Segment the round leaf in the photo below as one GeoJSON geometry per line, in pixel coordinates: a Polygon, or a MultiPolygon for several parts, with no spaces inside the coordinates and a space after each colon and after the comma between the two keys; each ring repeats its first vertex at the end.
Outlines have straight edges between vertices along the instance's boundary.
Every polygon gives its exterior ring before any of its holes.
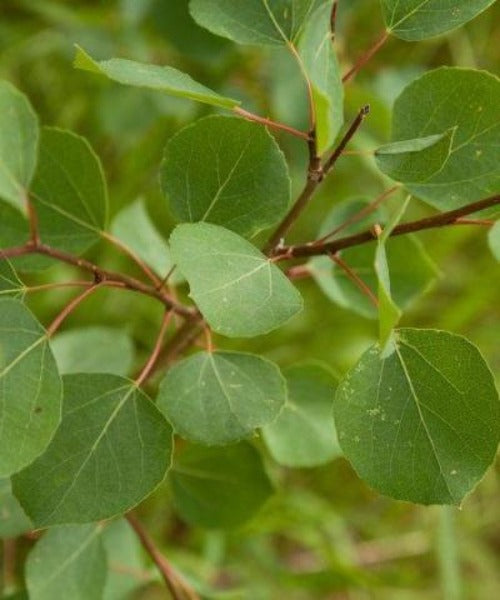
{"type": "Polygon", "coordinates": [[[13,491],[37,527],[67,523],[83,523],[112,517],[131,509],[151,493],[163,479],[170,463],[172,448],[172,431],[165,419],[147,396],[130,381],[114,375],[69,375],[64,377],[64,406],[62,423],[46,452],[31,465],[13,478],[13,491]]]}
{"type": "Polygon", "coordinates": [[[236,117],[212,116],[200,120],[182,130],[167,143],[161,174],[163,192],[169,200],[172,211],[177,220],[187,222],[205,221],[221,225],[245,236],[251,236],[260,230],[280,221],[288,209],[290,201],[290,182],[287,165],[282,153],[274,139],[264,127],[236,117]]]}
{"type": "Polygon", "coordinates": [[[494,459],[500,437],[500,403],[492,375],[477,348],[464,338],[443,331],[402,329],[396,332],[394,347],[389,355],[381,355],[377,345],[368,350],[339,386],[334,405],[335,420],[341,448],[362,479],[382,493],[394,498],[424,504],[459,504],[478,482],[494,459]]]}
{"type": "Polygon", "coordinates": [[[173,425],[176,432],[181,436],[192,441],[208,445],[231,443],[251,435],[255,429],[264,425],[275,419],[285,402],[286,394],[285,382],[277,366],[262,358],[248,354],[224,352],[200,352],[182,361],[169,370],[161,385],[158,400],[158,406],[173,425]]]}

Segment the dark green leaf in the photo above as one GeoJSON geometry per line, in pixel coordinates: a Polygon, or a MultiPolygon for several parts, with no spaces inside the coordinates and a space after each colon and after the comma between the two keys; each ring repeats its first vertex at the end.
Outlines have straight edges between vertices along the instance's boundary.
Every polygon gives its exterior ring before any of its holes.
{"type": "Polygon", "coordinates": [[[14,268],[8,259],[0,259],[0,297],[5,296],[22,297],[26,289],[25,285],[23,283],[19,278],[14,268]]]}

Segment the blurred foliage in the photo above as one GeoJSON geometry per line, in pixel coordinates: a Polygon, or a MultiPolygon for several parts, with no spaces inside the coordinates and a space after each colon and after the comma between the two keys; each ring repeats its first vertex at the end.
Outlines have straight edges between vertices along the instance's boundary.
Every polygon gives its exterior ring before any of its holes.
{"type": "MultiPolygon", "coordinates": [[[[280,482],[280,490],[252,523],[229,534],[186,526],[173,509],[168,486],[163,486],[141,507],[142,518],[168,557],[205,591],[206,598],[267,600],[290,599],[408,600],[461,597],[450,580],[446,548],[455,548],[462,566],[463,598],[491,599],[500,595],[500,549],[499,468],[493,469],[455,517],[455,541],[448,517],[437,508],[425,508],[388,500],[370,491],[342,458],[323,467],[291,471],[269,466],[271,478],[280,482]]],[[[238,47],[197,27],[187,13],[187,0],[0,0],[0,77],[8,79],[27,94],[45,124],[69,128],[88,138],[104,163],[109,184],[112,215],[142,196],[157,228],[166,235],[174,223],[160,194],[158,172],[165,141],[184,124],[213,111],[207,107],[145,91],[121,87],[72,68],[73,44],[79,43],[97,57],[120,56],[179,67],[219,92],[242,99],[246,107],[296,126],[304,126],[305,100],[301,79],[285,51],[238,47]]],[[[442,274],[429,292],[404,313],[403,325],[441,328],[465,335],[479,346],[497,376],[500,372],[500,270],[488,250],[485,232],[466,227],[421,233],[420,238],[442,274]]],[[[347,119],[368,101],[373,111],[351,148],[364,152],[389,139],[391,103],[404,85],[417,74],[440,65],[472,66],[496,72],[500,63],[500,3],[466,26],[448,35],[415,44],[392,39],[347,89],[346,107],[347,119]]],[[[308,308],[291,325],[275,333],[247,342],[215,339],[223,347],[259,352],[285,366],[307,359],[320,359],[342,374],[376,338],[378,324],[331,304],[312,281],[299,282],[308,308]]],[[[148,298],[107,290],[87,302],[66,323],[65,330],[99,324],[126,330],[134,339],[136,368],[148,353],[161,317],[161,309],[148,298]]],[[[330,207],[351,196],[375,197],[386,185],[366,155],[343,157],[334,175],[305,213],[293,236],[298,240],[311,239],[330,207]]],[[[384,26],[378,4],[372,0],[340,1],[336,46],[344,68],[374,41],[384,26]]],[[[50,320],[72,296],[71,290],[32,295],[30,305],[44,323],[50,320]]],[[[277,137],[289,160],[296,190],[303,181],[306,159],[301,143],[281,135],[277,137]]],[[[136,574],[141,587],[136,599],[165,598],[166,593],[155,572],[147,567],[136,574]]],[[[135,271],[123,257],[102,244],[90,253],[107,266],[135,271]]],[[[29,277],[35,284],[67,277],[69,268],[59,266],[29,277]]],[[[31,542],[23,539],[18,548],[18,577],[22,582],[21,559],[31,542]]],[[[429,209],[416,202],[407,217],[427,214],[429,209]]]]}

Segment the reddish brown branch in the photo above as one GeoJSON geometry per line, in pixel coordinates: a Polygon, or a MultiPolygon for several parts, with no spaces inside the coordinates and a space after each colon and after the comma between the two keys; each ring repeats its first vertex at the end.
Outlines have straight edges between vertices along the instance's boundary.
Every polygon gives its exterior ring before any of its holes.
{"type": "Polygon", "coordinates": [[[337,255],[333,254],[329,254],[329,256],[333,262],[339,266],[346,274],[349,278],[360,290],[370,301],[377,309],[379,305],[378,299],[370,288],[346,262],[337,255]]]}
{"type": "Polygon", "coordinates": [[[84,291],[76,297],[67,305],[63,309],[47,329],[47,337],[52,337],[53,335],[59,328],[64,321],[84,300],[98,289],[102,285],[98,283],[93,285],[84,291]]]}
{"type": "Polygon", "coordinates": [[[309,134],[305,132],[301,131],[289,126],[255,114],[248,111],[240,107],[237,107],[232,110],[240,116],[248,120],[259,123],[266,126],[274,129],[281,130],[307,141],[309,140],[309,134]]]}
{"type": "Polygon", "coordinates": [[[155,346],[148,360],[136,380],[136,385],[139,387],[144,383],[152,372],[160,354],[164,338],[173,313],[172,310],[165,312],[155,346]]]}
{"type": "Polygon", "coordinates": [[[383,46],[389,37],[389,31],[384,31],[382,35],[376,41],[371,48],[370,48],[360,57],[349,71],[343,76],[342,81],[344,83],[346,83],[355,77],[355,76],[383,46]]]}

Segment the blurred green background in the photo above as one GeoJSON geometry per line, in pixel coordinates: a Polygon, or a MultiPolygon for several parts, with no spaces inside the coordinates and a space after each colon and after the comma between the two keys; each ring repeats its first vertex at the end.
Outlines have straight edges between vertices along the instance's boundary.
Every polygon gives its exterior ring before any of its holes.
{"type": "MultiPolygon", "coordinates": [[[[500,543],[499,468],[494,466],[460,511],[418,507],[385,499],[366,487],[342,458],[321,468],[289,471],[269,467],[279,490],[254,521],[233,533],[209,532],[187,526],[172,510],[167,485],[158,491],[141,507],[141,517],[171,560],[194,578],[205,583],[211,597],[259,600],[346,599],[492,599],[500,596],[500,543]]],[[[45,124],[69,128],[87,137],[102,159],[109,184],[112,215],[142,196],[156,225],[167,237],[173,223],[159,189],[158,170],[165,141],[185,124],[210,112],[209,108],[148,91],[125,88],[72,68],[73,44],[78,43],[97,57],[117,56],[175,66],[218,91],[243,100],[245,108],[305,128],[306,105],[303,86],[296,68],[284,51],[239,47],[199,29],[187,14],[187,0],[0,0],[0,77],[8,79],[26,93],[45,124]]],[[[479,346],[497,377],[500,373],[500,269],[488,250],[485,231],[468,226],[428,232],[419,236],[442,273],[434,286],[404,314],[403,325],[445,329],[465,335],[479,346]]],[[[444,64],[478,68],[497,73],[500,62],[500,7],[498,3],[467,26],[448,35],[416,44],[392,39],[346,90],[346,118],[351,118],[363,104],[370,102],[373,112],[349,149],[365,152],[389,139],[391,103],[405,84],[421,72],[444,64]]],[[[268,336],[248,341],[215,340],[220,346],[259,352],[285,366],[307,359],[320,359],[342,374],[376,338],[378,324],[332,304],[310,280],[298,284],[306,300],[306,311],[287,327],[268,336]]],[[[134,340],[134,369],[144,360],[155,337],[162,311],[152,300],[110,290],[88,300],[65,324],[65,329],[104,324],[125,330],[134,340]]],[[[366,154],[342,157],[337,170],[295,228],[294,239],[311,240],[330,206],[356,195],[373,198],[387,186],[366,154]]],[[[344,68],[375,40],[384,26],[376,0],[341,0],[336,45],[344,68]]],[[[30,305],[44,323],[55,316],[73,292],[58,291],[30,297],[30,305]]],[[[278,139],[289,160],[296,191],[301,187],[307,158],[301,143],[280,134],[278,139]]],[[[150,568],[132,574],[138,584],[137,599],[165,598],[167,593],[150,568]]],[[[105,266],[133,271],[128,261],[103,245],[93,249],[90,255],[105,266]]],[[[69,278],[70,268],[58,266],[29,277],[33,283],[69,278]]],[[[431,213],[425,206],[415,202],[407,218],[431,213]]],[[[30,543],[24,540],[18,552],[25,553],[30,543]]]]}

